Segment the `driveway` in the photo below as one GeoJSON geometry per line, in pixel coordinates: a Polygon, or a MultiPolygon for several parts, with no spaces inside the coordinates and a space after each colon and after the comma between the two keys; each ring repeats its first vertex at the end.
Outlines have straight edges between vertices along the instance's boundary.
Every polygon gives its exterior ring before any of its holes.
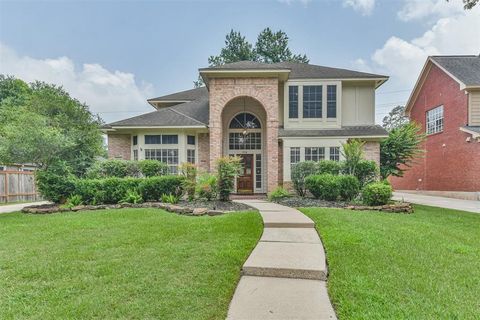
{"type": "Polygon", "coordinates": [[[480,201],[464,200],[444,197],[434,196],[415,194],[396,192],[394,192],[393,200],[402,200],[413,203],[437,207],[452,209],[467,211],[476,213],[480,213],[480,201]]]}
{"type": "Polygon", "coordinates": [[[47,204],[49,202],[47,201],[36,201],[38,202],[24,203],[8,205],[1,205],[0,208],[0,214],[14,212],[22,210],[23,208],[28,206],[35,205],[47,204]]]}

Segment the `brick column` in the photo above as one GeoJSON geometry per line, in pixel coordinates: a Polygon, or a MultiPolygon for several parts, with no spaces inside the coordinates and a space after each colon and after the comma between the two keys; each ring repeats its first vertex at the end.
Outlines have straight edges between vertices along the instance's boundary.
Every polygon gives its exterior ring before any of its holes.
{"type": "Polygon", "coordinates": [[[114,158],[127,160],[131,160],[131,134],[108,134],[108,158],[114,158]]]}

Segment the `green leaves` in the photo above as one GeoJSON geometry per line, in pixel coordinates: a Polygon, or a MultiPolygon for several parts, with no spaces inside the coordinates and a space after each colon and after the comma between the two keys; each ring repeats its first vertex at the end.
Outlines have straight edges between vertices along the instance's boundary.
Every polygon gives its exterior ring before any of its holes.
{"type": "Polygon", "coordinates": [[[395,176],[402,177],[405,170],[413,164],[415,159],[423,153],[423,151],[420,147],[421,143],[425,140],[425,134],[421,131],[421,127],[415,123],[409,123],[392,130],[387,138],[381,142],[380,153],[380,169],[382,178],[385,179],[390,175],[395,176]]]}
{"type": "Polygon", "coordinates": [[[405,107],[400,105],[392,109],[387,116],[384,117],[382,121],[382,126],[388,131],[390,131],[396,128],[398,128],[408,123],[409,122],[409,118],[405,115],[405,107]]]}

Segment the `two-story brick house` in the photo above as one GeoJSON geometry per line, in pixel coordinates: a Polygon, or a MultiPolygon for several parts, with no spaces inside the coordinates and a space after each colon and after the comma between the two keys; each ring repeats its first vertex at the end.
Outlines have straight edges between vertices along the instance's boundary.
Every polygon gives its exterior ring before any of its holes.
{"type": "Polygon", "coordinates": [[[245,61],[198,70],[207,86],[147,100],[157,111],[108,124],[105,129],[108,135],[109,157],[125,159],[155,159],[169,163],[173,172],[179,163],[188,161],[197,164],[199,168],[208,171],[214,169],[216,159],[224,155],[238,155],[243,158],[244,168],[236,183],[237,193],[265,193],[280,185],[290,182],[290,165],[302,161],[328,159],[337,160],[341,158],[341,144],[352,138],[358,138],[366,141],[365,150],[368,158],[379,162],[379,141],[387,136],[387,132],[375,123],[375,90],[389,78],[385,76],[342,69],[296,63],[280,63],[270,64],[245,61]]]}
{"type": "Polygon", "coordinates": [[[420,124],[427,136],[423,147],[425,152],[405,174],[403,178],[395,178],[391,179],[392,184],[396,190],[415,190],[425,193],[471,199],[477,199],[480,192],[480,56],[473,55],[469,56],[433,56],[428,58],[406,106],[406,112],[410,119],[420,124]]]}

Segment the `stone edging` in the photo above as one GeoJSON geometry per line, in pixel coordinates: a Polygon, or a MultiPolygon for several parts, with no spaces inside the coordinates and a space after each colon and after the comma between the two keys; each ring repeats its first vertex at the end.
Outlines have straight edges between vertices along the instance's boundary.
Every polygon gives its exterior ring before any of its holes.
{"type": "Polygon", "coordinates": [[[200,216],[207,215],[212,216],[235,212],[237,211],[228,211],[216,210],[205,208],[194,208],[194,209],[182,206],[157,202],[146,202],[141,204],[133,204],[127,203],[123,204],[101,205],[81,205],[70,208],[61,207],[57,205],[51,205],[51,204],[36,206],[30,206],[22,209],[22,213],[35,214],[47,214],[73,211],[71,212],[94,210],[110,209],[133,208],[155,208],[162,209],[169,212],[185,215],[194,216],[200,216]]]}
{"type": "Polygon", "coordinates": [[[391,204],[379,206],[362,206],[350,205],[345,207],[345,209],[355,210],[359,210],[361,211],[366,210],[370,210],[386,212],[403,213],[409,214],[414,212],[413,207],[411,203],[394,203],[396,204],[391,204]]]}

